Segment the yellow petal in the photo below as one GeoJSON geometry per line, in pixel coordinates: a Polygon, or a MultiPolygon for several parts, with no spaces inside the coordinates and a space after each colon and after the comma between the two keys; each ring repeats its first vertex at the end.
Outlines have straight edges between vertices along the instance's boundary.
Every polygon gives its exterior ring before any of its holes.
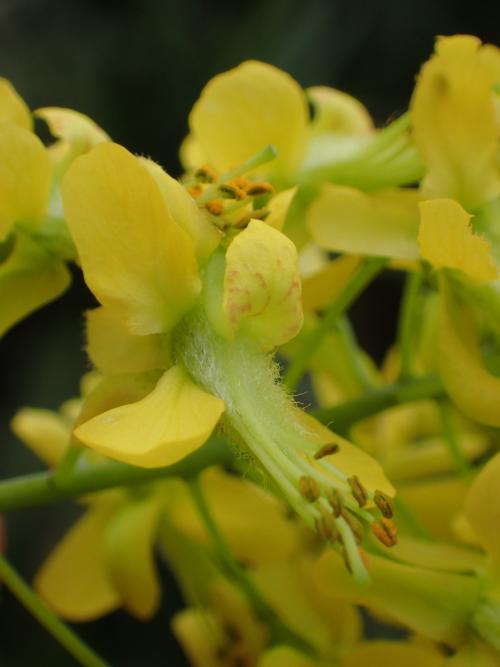
{"type": "Polygon", "coordinates": [[[452,541],[457,539],[453,529],[453,521],[462,506],[464,497],[467,491],[468,483],[463,477],[439,477],[435,479],[430,479],[411,484],[398,485],[398,496],[410,509],[415,516],[417,520],[433,538],[452,541]]]}
{"type": "Polygon", "coordinates": [[[112,504],[97,506],[86,513],[66,534],[62,540],[51,553],[37,574],[35,580],[35,587],[49,605],[60,615],[72,621],[85,621],[97,618],[112,611],[120,606],[120,597],[110,582],[104,556],[103,543],[106,528],[114,508],[112,504]]]}
{"type": "MultiPolygon", "coordinates": [[[[456,463],[447,442],[441,437],[421,438],[414,444],[407,444],[393,449],[384,456],[382,460],[385,472],[391,479],[404,480],[422,478],[429,475],[452,472],[456,471],[456,463]]],[[[457,438],[462,454],[467,461],[474,461],[487,452],[491,445],[489,438],[486,434],[479,432],[468,432],[458,431],[457,438]]]]}
{"type": "Polygon", "coordinates": [[[453,573],[445,573],[403,565],[390,560],[372,555],[367,556],[367,565],[372,582],[364,589],[358,587],[339,556],[329,549],[318,562],[316,572],[317,582],[324,592],[335,597],[346,598],[354,603],[372,607],[376,611],[388,615],[412,629],[434,640],[455,644],[463,639],[467,630],[471,614],[476,604],[479,591],[479,584],[474,578],[453,573]]]}
{"type": "Polygon", "coordinates": [[[11,427],[15,435],[43,461],[50,467],[55,467],[62,457],[70,441],[71,433],[70,425],[59,415],[49,410],[30,408],[24,408],[17,412],[11,422],[11,427]]]}
{"type": "MultiPolygon", "coordinates": [[[[299,527],[287,515],[285,506],[272,495],[252,482],[226,473],[218,468],[211,468],[203,472],[201,480],[204,495],[215,521],[225,540],[238,559],[247,564],[255,566],[287,559],[298,549],[300,538],[299,527]]],[[[185,488],[175,502],[171,504],[171,521],[179,530],[209,546],[210,539],[188,492],[185,488]]]]}
{"type": "Polygon", "coordinates": [[[28,223],[32,226],[36,225],[46,213],[49,197],[51,174],[51,167],[48,155],[41,141],[32,133],[24,129],[11,124],[2,124],[0,128],[0,240],[4,239],[15,222],[28,223]]]}
{"type": "Polygon", "coordinates": [[[55,299],[63,293],[69,285],[71,277],[65,265],[46,252],[40,245],[24,234],[18,232],[14,241],[15,245],[7,259],[0,266],[0,337],[15,324],[33,311],[55,299]]]}
{"type": "Polygon", "coordinates": [[[487,282],[498,278],[498,271],[491,253],[491,246],[487,240],[473,233],[470,223],[471,216],[455,201],[448,199],[437,199],[419,203],[421,220],[418,238],[421,256],[431,263],[435,269],[448,268],[460,270],[476,283],[487,282]]]}
{"type": "Polygon", "coordinates": [[[179,151],[179,157],[182,167],[186,170],[195,169],[207,163],[208,159],[198,141],[192,134],[188,134],[182,142],[179,151]]]}
{"type": "Polygon", "coordinates": [[[302,296],[304,308],[310,310],[319,310],[326,306],[337,297],[355,273],[360,263],[360,258],[356,256],[346,255],[334,260],[325,265],[322,269],[308,276],[302,280],[302,296]]]}
{"type": "Polygon", "coordinates": [[[377,640],[362,643],[342,662],[342,667],[403,667],[443,667],[443,656],[435,647],[402,641],[377,640]]]}
{"type": "Polygon", "coordinates": [[[369,135],[374,132],[373,122],[366,108],[355,98],[339,90],[325,86],[314,86],[306,90],[307,95],[314,105],[314,116],[310,129],[315,133],[331,133],[343,135],[369,135]]]}
{"type": "Polygon", "coordinates": [[[500,532],[497,528],[500,520],[500,454],[496,454],[486,465],[475,479],[467,495],[465,503],[465,516],[478,540],[491,557],[493,565],[497,573],[500,573],[500,532]]]}
{"type": "Polygon", "coordinates": [[[205,392],[191,381],[185,370],[180,366],[174,366],[161,377],[153,391],[144,398],[134,403],[118,406],[99,415],[80,425],[75,431],[75,435],[81,442],[102,454],[131,464],[149,468],[170,465],[183,458],[202,445],[210,435],[224,410],[224,405],[221,400],[205,392]]]}
{"type": "Polygon", "coordinates": [[[257,664],[257,667],[319,667],[318,663],[312,660],[305,655],[288,646],[283,645],[274,647],[268,650],[262,655],[257,664]]]}
{"type": "Polygon", "coordinates": [[[381,465],[372,457],[359,448],[333,432],[310,415],[297,408],[296,413],[297,417],[308,431],[308,437],[319,443],[317,444],[335,443],[339,444],[339,451],[329,457],[324,457],[324,461],[329,461],[347,476],[356,475],[368,491],[380,490],[391,497],[395,496],[395,489],[386,477],[381,465]]]}
{"type": "Polygon", "coordinates": [[[210,221],[207,212],[199,208],[183,186],[176,180],[169,175],[156,163],[149,159],[139,158],[142,164],[154,178],[163,196],[167,207],[174,221],[187,232],[194,244],[197,258],[200,263],[205,262],[221,241],[222,235],[210,221]]]}
{"type": "Polygon", "coordinates": [[[139,401],[152,392],[162,374],[161,369],[141,373],[115,374],[99,378],[87,393],[81,392],[84,399],[75,423],[76,426],[100,414],[118,406],[139,401]]]}
{"type": "Polygon", "coordinates": [[[462,545],[435,541],[421,540],[403,534],[398,536],[398,543],[390,548],[380,546],[385,556],[411,565],[436,570],[467,573],[484,571],[485,561],[483,554],[462,545]]]}
{"type": "Polygon", "coordinates": [[[188,656],[190,663],[194,667],[220,667],[220,661],[218,657],[218,651],[222,646],[222,637],[211,614],[205,612],[199,609],[187,609],[174,616],[171,622],[172,632],[188,656]]]}
{"type": "Polygon", "coordinates": [[[115,311],[111,308],[99,307],[86,313],[87,352],[92,363],[102,372],[107,374],[116,373],[130,373],[141,372],[170,366],[170,358],[169,339],[165,334],[153,334],[145,336],[135,336],[129,333],[120,317],[120,313],[115,311]]]}
{"type": "Polygon", "coordinates": [[[33,123],[30,111],[26,104],[9,81],[0,77],[0,123],[10,123],[26,130],[31,130],[33,123]]]}
{"type": "Polygon", "coordinates": [[[114,514],[107,527],[104,542],[105,556],[110,578],[128,612],[143,620],[153,617],[160,603],[161,590],[154,558],[154,546],[161,507],[156,497],[151,497],[127,503],[114,514]]]}
{"type": "Polygon", "coordinates": [[[350,187],[328,184],[322,188],[320,194],[309,207],[307,215],[307,224],[315,241],[324,249],[341,252],[374,256],[384,256],[407,260],[417,259],[418,255],[417,235],[418,231],[418,219],[417,204],[419,197],[415,190],[388,190],[373,194],[367,194],[350,187]]]}
{"type": "Polygon", "coordinates": [[[186,232],[175,222],[154,179],[135,157],[116,144],[103,143],[75,161],[69,169],[62,186],[65,214],[78,250],[87,283],[102,304],[111,306],[120,311],[126,325],[132,333],[143,335],[168,331],[192,305],[200,289],[200,285],[193,243],[186,232]]]}
{"type": "Polygon", "coordinates": [[[279,175],[293,173],[304,153],[308,118],[304,95],[298,84],[286,73],[270,65],[254,61],[247,61],[238,67],[215,77],[205,87],[190,116],[190,128],[210,162],[220,172],[237,166],[270,144],[278,149],[278,158],[264,167],[265,173],[279,175]]]}
{"type": "Polygon", "coordinates": [[[291,241],[281,233],[258,220],[252,220],[246,229],[237,236],[230,245],[226,254],[226,266],[224,278],[224,288],[223,307],[227,320],[232,331],[242,330],[260,343],[264,348],[268,349],[292,339],[298,332],[302,324],[303,317],[300,297],[301,293],[300,280],[298,275],[297,252],[291,241]]]}
{"type": "Polygon", "coordinates": [[[473,211],[500,193],[500,180],[496,164],[498,132],[495,115],[493,84],[500,78],[485,62],[483,54],[485,48],[476,37],[461,35],[438,38],[435,55],[424,65],[418,79],[411,105],[415,142],[427,168],[427,174],[423,181],[423,194],[427,197],[449,197],[457,200],[466,208],[473,211]]]}
{"type": "Polygon", "coordinates": [[[91,119],[85,115],[72,109],[57,107],[46,107],[35,110],[35,116],[43,119],[47,124],[51,134],[55,137],[71,144],[78,144],[83,152],[103,142],[110,141],[110,137],[91,119]]]}
{"type": "Polygon", "coordinates": [[[474,420],[490,426],[500,426],[500,378],[491,374],[483,364],[479,344],[479,335],[470,310],[455,297],[446,281],[442,279],[440,293],[440,321],[438,345],[438,366],[445,388],[452,399],[464,414],[474,420]]]}
{"type": "Polygon", "coordinates": [[[267,207],[270,212],[266,219],[266,223],[281,232],[285,223],[289,208],[297,191],[297,186],[283,191],[273,196],[267,207]]]}
{"type": "Polygon", "coordinates": [[[314,566],[310,558],[303,557],[291,561],[272,564],[258,569],[252,576],[266,601],[287,626],[313,646],[318,653],[333,659],[347,653],[360,638],[362,631],[361,618],[358,611],[346,601],[326,596],[316,584],[313,577],[314,566]]]}

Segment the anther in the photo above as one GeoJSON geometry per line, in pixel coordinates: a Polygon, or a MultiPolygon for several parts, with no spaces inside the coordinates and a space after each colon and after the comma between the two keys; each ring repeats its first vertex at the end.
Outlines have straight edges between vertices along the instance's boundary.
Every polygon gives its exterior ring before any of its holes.
{"type": "Polygon", "coordinates": [[[223,213],[224,209],[222,202],[218,201],[210,201],[212,202],[208,202],[205,206],[208,211],[213,215],[215,216],[219,216],[223,213]]]}
{"type": "Polygon", "coordinates": [[[319,495],[319,490],[318,485],[315,479],[309,476],[303,476],[299,479],[299,487],[301,495],[308,501],[312,503],[318,499],[319,495]]]}
{"type": "Polygon", "coordinates": [[[316,530],[319,536],[323,541],[332,542],[336,541],[339,537],[339,533],[334,516],[323,507],[321,509],[321,516],[315,519],[315,524],[316,530]]]}
{"type": "Polygon", "coordinates": [[[190,197],[196,198],[202,193],[202,189],[200,185],[195,185],[188,188],[188,193],[192,196],[190,197]]]}
{"type": "Polygon", "coordinates": [[[392,518],[393,514],[393,510],[392,503],[390,497],[381,491],[377,489],[374,494],[374,501],[376,505],[382,514],[386,518],[392,518]]]}
{"type": "Polygon", "coordinates": [[[386,518],[382,518],[381,520],[373,523],[371,527],[373,533],[378,540],[387,547],[393,547],[397,542],[397,533],[396,528],[392,522],[386,518]]]}
{"type": "Polygon", "coordinates": [[[205,165],[196,170],[194,174],[195,178],[202,183],[214,183],[216,179],[216,174],[209,166],[205,165]]]}
{"type": "Polygon", "coordinates": [[[364,536],[364,532],[362,524],[351,514],[343,507],[341,514],[342,518],[346,521],[355,539],[358,544],[362,542],[364,536]]]}
{"type": "Polygon", "coordinates": [[[314,459],[318,460],[330,455],[337,453],[341,447],[337,443],[333,443],[328,443],[324,445],[314,454],[314,459]]]}
{"type": "Polygon", "coordinates": [[[337,519],[341,515],[343,508],[343,499],[341,493],[337,489],[333,489],[327,492],[327,499],[329,503],[333,510],[334,514],[337,519]]]}
{"type": "Polygon", "coordinates": [[[361,508],[365,506],[368,498],[368,495],[366,490],[356,475],[354,475],[346,479],[349,485],[353,496],[361,508]]]}
{"type": "Polygon", "coordinates": [[[352,574],[352,569],[347,550],[346,550],[344,546],[341,551],[342,559],[343,557],[344,564],[349,573],[352,574]]]}
{"type": "Polygon", "coordinates": [[[252,197],[256,196],[260,196],[274,193],[274,188],[270,183],[266,182],[254,182],[249,184],[245,189],[247,195],[252,197]]]}
{"type": "Polygon", "coordinates": [[[218,186],[218,190],[224,199],[236,199],[240,200],[245,199],[246,195],[244,191],[234,186],[227,184],[222,184],[218,186]]]}

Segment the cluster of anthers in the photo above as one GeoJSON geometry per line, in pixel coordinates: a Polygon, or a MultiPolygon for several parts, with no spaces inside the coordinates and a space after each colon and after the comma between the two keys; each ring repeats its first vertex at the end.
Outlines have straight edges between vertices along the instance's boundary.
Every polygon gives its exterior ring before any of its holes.
{"type": "Polygon", "coordinates": [[[232,171],[219,174],[209,165],[203,165],[184,176],[182,183],[199,207],[205,209],[212,223],[220,230],[230,235],[245,228],[252,219],[264,221],[270,215],[270,210],[267,205],[275,190],[272,184],[266,181],[251,179],[244,175],[257,166],[274,158],[277,150],[270,146],[266,149],[232,171]]]}
{"type": "Polygon", "coordinates": [[[345,476],[325,458],[339,452],[341,445],[333,442],[323,445],[314,455],[315,464],[314,473],[302,475],[299,481],[300,494],[309,503],[314,512],[314,523],[317,534],[323,541],[340,546],[347,567],[351,571],[354,549],[363,557],[360,547],[365,535],[364,524],[370,525],[373,535],[386,547],[394,546],[397,541],[397,530],[392,520],[393,512],[392,500],[382,490],[368,491],[357,475],[345,476]],[[375,506],[381,514],[380,518],[375,518],[370,509],[370,505],[375,506]],[[332,487],[332,475],[338,478],[338,482],[332,487]]]}

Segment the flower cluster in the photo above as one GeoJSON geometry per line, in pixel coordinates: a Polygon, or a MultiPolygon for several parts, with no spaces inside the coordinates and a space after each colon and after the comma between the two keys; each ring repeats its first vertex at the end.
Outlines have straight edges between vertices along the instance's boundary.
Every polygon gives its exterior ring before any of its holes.
{"type": "MultiPolygon", "coordinates": [[[[105,664],[75,639],[67,641],[56,616],[73,621],[92,620],[121,607],[144,621],[157,612],[162,596],[156,553],[175,575],[187,604],[172,620],[172,629],[194,667],[351,667],[384,664],[492,667],[500,663],[500,371],[500,51],[470,36],[438,38],[435,52],[418,75],[408,112],[378,129],[362,104],[343,92],[320,86],[304,90],[287,73],[253,60],[210,80],[189,114],[189,134],[179,150],[184,173],[176,180],[151,159],[133,155],[82,114],[63,108],[36,110],[56,141],[46,147],[34,133],[32,115],[8,81],[0,80],[0,333],[60,294],[69,285],[68,263],[75,262],[100,306],[85,313],[85,341],[92,369],[81,381],[81,396],[64,403],[59,413],[23,407],[12,420],[13,431],[50,469],[36,477],[0,482],[0,511],[70,498],[78,499],[85,510],[41,566],[33,584],[46,606],[31,592],[23,597],[83,665],[105,664]],[[360,347],[347,314],[352,303],[383,270],[405,276],[397,337],[380,368],[360,347]],[[366,622],[390,624],[405,631],[398,640],[367,639],[366,622]]],[[[9,566],[1,561],[0,576],[15,589],[9,566]]]]}

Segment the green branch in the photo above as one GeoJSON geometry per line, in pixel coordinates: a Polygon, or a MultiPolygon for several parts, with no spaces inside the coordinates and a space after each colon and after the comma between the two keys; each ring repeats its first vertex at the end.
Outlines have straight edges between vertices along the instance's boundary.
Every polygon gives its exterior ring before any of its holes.
{"type": "Polygon", "coordinates": [[[319,324],[305,338],[300,348],[291,362],[284,376],[284,383],[291,388],[295,388],[306,368],[309,360],[313,353],[316,352],[323,339],[336,324],[340,316],[344,314],[364,289],[381,271],[387,262],[386,258],[370,258],[363,263],[335,300],[327,308],[319,324]]]}
{"type": "Polygon", "coordinates": [[[406,379],[412,377],[412,366],[417,320],[419,316],[418,307],[418,299],[422,282],[422,273],[418,272],[410,272],[407,276],[402,300],[398,328],[398,338],[400,349],[401,366],[400,373],[401,379],[406,379]]]}
{"type": "Polygon", "coordinates": [[[109,665],[97,655],[65,624],[49,609],[43,601],[20,576],[0,553],[0,579],[18,600],[59,643],[84,667],[109,667],[109,665]]]}
{"type": "Polygon", "coordinates": [[[314,416],[323,423],[331,424],[336,433],[347,433],[350,427],[355,423],[389,408],[405,403],[430,398],[438,398],[445,392],[438,374],[433,373],[422,377],[405,380],[389,385],[385,385],[368,391],[360,396],[330,408],[321,408],[314,411],[314,416]]]}
{"type": "Polygon", "coordinates": [[[44,505],[104,490],[112,487],[129,486],[163,478],[178,477],[188,478],[194,476],[207,466],[227,462],[230,452],[221,437],[212,437],[203,447],[179,462],[167,467],[152,469],[140,468],[117,462],[108,462],[75,469],[62,478],[56,471],[42,472],[10,479],[0,482],[0,512],[40,505],[44,505]]]}

